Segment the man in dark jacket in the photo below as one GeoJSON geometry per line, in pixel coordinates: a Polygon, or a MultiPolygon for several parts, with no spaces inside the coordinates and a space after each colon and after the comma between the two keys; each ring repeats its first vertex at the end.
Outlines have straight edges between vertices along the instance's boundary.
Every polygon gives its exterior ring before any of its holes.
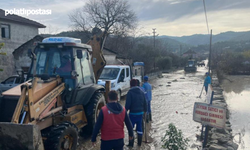
{"type": "MultiPolygon", "coordinates": [[[[130,82],[130,85],[131,87],[127,94],[126,102],[125,106],[126,110],[129,110],[129,117],[132,123],[133,128],[136,123],[137,136],[138,142],[138,146],[141,146],[143,132],[142,128],[142,124],[143,114],[147,112],[147,104],[144,93],[137,85],[137,81],[134,79],[133,78],[130,82]]],[[[129,146],[133,146],[133,140],[130,140],[129,142],[129,146]]]]}
{"type": "Polygon", "coordinates": [[[117,104],[118,96],[116,92],[117,91],[110,91],[108,95],[108,102],[106,106],[102,107],[102,109],[101,109],[94,128],[92,136],[92,143],[95,147],[96,138],[99,131],[101,128],[101,150],[123,150],[124,142],[124,121],[126,125],[129,133],[129,140],[133,140],[133,129],[125,108],[118,103],[117,104]]]}

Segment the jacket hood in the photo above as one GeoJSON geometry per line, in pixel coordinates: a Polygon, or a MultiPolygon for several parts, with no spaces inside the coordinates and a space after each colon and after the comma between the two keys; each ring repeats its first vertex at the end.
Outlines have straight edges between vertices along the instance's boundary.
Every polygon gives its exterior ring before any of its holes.
{"type": "Polygon", "coordinates": [[[134,93],[139,93],[143,90],[139,89],[141,88],[137,86],[130,88],[129,92],[130,91],[134,93]]]}
{"type": "Polygon", "coordinates": [[[108,109],[109,110],[113,113],[115,114],[119,114],[123,111],[123,107],[117,102],[110,102],[112,103],[107,103],[107,105],[106,105],[108,109]]]}

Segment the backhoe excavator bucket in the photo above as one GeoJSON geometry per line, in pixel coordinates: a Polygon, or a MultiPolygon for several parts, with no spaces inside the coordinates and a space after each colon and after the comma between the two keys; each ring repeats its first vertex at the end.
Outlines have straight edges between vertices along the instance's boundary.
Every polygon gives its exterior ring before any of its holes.
{"type": "Polygon", "coordinates": [[[0,122],[0,150],[44,150],[43,142],[42,139],[40,131],[38,128],[38,126],[29,124],[17,124],[5,122],[0,122]]]}

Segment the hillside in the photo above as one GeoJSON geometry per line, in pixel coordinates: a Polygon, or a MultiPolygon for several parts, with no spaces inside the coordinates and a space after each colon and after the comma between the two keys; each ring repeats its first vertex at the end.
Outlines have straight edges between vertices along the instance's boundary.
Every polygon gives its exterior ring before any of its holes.
{"type": "MultiPolygon", "coordinates": [[[[221,33],[213,36],[212,42],[214,43],[226,41],[249,41],[250,39],[250,31],[241,32],[237,32],[229,31],[227,32],[221,33]]],[[[186,36],[179,37],[171,36],[163,36],[161,37],[166,37],[179,41],[179,42],[195,46],[200,45],[209,44],[209,40],[210,36],[208,35],[198,34],[194,34],[196,35],[186,36]]]]}
{"type": "MultiPolygon", "coordinates": [[[[156,48],[160,49],[164,51],[172,52],[178,54],[182,53],[188,50],[188,49],[192,49],[196,51],[207,51],[209,48],[209,41],[210,35],[194,34],[196,35],[178,37],[172,36],[157,36],[155,42],[156,48]]],[[[218,49],[231,48],[229,49],[240,51],[249,49],[250,33],[250,31],[240,32],[235,32],[230,31],[222,33],[215,35],[213,35],[213,48],[218,49]]],[[[106,47],[109,48],[113,49],[115,51],[119,51],[119,50],[123,51],[124,43],[125,45],[131,43],[128,41],[134,41],[130,38],[126,38],[128,39],[121,38],[121,39],[116,37],[110,36],[110,37],[107,43],[106,47]]],[[[89,39],[91,35],[87,32],[70,31],[66,31],[55,35],[43,35],[44,37],[53,36],[65,36],[69,37],[80,38],[84,44],[85,43],[89,40],[89,39]]],[[[137,40],[137,44],[140,44],[140,41],[145,44],[145,42],[150,45],[153,46],[153,38],[152,36],[149,36],[145,37],[139,37],[137,40]],[[145,40],[140,40],[140,39],[144,39],[145,40]]]]}
{"type": "Polygon", "coordinates": [[[158,40],[158,41],[162,43],[165,47],[166,50],[170,52],[179,53],[180,53],[180,49],[185,51],[185,50],[190,48],[192,46],[188,44],[186,44],[183,42],[181,42],[177,40],[166,37],[160,37],[156,39],[158,40]]]}

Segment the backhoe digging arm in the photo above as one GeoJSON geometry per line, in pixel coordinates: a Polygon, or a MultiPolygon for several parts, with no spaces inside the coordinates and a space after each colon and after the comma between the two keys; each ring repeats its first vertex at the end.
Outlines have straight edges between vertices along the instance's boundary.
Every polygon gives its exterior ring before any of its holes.
{"type": "Polygon", "coordinates": [[[27,84],[23,86],[22,89],[22,93],[19,99],[14,112],[11,122],[18,124],[19,123],[19,119],[21,112],[21,111],[23,108],[26,96],[27,90],[28,85],[27,84]]]}
{"type": "Polygon", "coordinates": [[[92,47],[92,61],[93,71],[95,75],[96,82],[97,82],[102,72],[102,71],[106,64],[106,62],[102,52],[102,39],[99,37],[95,35],[91,38],[91,40],[86,43],[92,47]]]}

